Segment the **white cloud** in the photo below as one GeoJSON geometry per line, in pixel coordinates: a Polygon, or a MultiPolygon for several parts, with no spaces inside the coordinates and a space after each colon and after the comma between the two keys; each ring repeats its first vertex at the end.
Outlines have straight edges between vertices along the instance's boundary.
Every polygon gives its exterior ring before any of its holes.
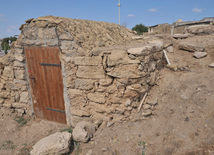
{"type": "Polygon", "coordinates": [[[151,12],[157,12],[159,10],[156,8],[152,8],[147,11],[151,12]]]}
{"type": "Polygon", "coordinates": [[[131,14],[129,14],[128,17],[135,17],[135,15],[131,14]]]}
{"type": "Polygon", "coordinates": [[[197,8],[195,8],[191,10],[195,13],[199,13],[203,12],[203,9],[197,8]]]}
{"type": "Polygon", "coordinates": [[[4,14],[0,14],[0,17],[4,17],[5,15],[4,14]]]}

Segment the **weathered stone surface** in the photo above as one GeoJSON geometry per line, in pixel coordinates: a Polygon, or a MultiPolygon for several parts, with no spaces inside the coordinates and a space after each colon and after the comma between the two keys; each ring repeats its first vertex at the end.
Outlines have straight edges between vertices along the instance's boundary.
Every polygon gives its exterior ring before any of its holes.
{"type": "Polygon", "coordinates": [[[24,61],[24,56],[20,54],[15,54],[15,58],[16,60],[21,62],[24,61]]]}
{"type": "Polygon", "coordinates": [[[197,43],[189,42],[181,42],[179,45],[179,49],[184,50],[191,52],[203,52],[205,49],[205,47],[201,45],[195,44],[197,43]]]}
{"type": "Polygon", "coordinates": [[[155,39],[153,40],[152,40],[148,42],[150,44],[147,46],[152,46],[153,48],[152,49],[156,52],[164,50],[163,49],[163,45],[164,47],[163,42],[164,41],[155,39]]]}
{"type": "Polygon", "coordinates": [[[102,86],[108,86],[112,84],[113,80],[114,79],[108,76],[107,75],[105,79],[101,79],[99,80],[99,84],[102,86]]]}
{"type": "Polygon", "coordinates": [[[82,117],[89,117],[91,115],[88,111],[84,111],[79,109],[77,109],[73,107],[71,107],[70,110],[71,114],[74,115],[82,117]]]}
{"type": "Polygon", "coordinates": [[[17,108],[28,108],[29,106],[29,105],[24,103],[20,103],[14,102],[16,103],[12,103],[12,107],[17,108]]]}
{"type": "Polygon", "coordinates": [[[68,92],[70,98],[72,99],[79,96],[82,96],[83,92],[81,90],[75,89],[69,89],[68,92]]]}
{"type": "Polygon", "coordinates": [[[59,39],[64,40],[71,40],[72,41],[74,39],[72,35],[69,33],[60,33],[59,38],[59,39]]]}
{"type": "Polygon", "coordinates": [[[14,74],[16,79],[23,80],[24,80],[25,76],[25,70],[14,70],[14,74]]]}
{"type": "Polygon", "coordinates": [[[14,67],[24,67],[26,65],[24,63],[17,61],[14,62],[14,67]]]}
{"type": "Polygon", "coordinates": [[[99,113],[108,113],[109,114],[113,112],[114,110],[115,109],[111,107],[111,108],[105,106],[97,103],[91,102],[89,102],[89,108],[93,110],[94,111],[95,111],[99,113]]]}
{"type": "Polygon", "coordinates": [[[24,52],[24,50],[20,48],[16,48],[14,49],[17,54],[23,54],[24,52]]]}
{"type": "Polygon", "coordinates": [[[46,29],[48,28],[39,28],[38,30],[38,34],[37,32],[38,38],[36,39],[42,39],[42,41],[46,42],[47,44],[48,40],[53,40],[51,41],[55,42],[55,39],[58,43],[57,39],[58,41],[57,37],[55,27],[53,27],[51,28],[46,29]]]}
{"type": "Polygon", "coordinates": [[[29,99],[29,93],[27,92],[22,92],[20,95],[20,102],[23,103],[28,103],[29,99]]]}
{"type": "Polygon", "coordinates": [[[150,54],[151,51],[152,53],[152,48],[154,47],[150,46],[146,45],[148,46],[146,46],[139,48],[132,48],[127,51],[128,53],[136,56],[145,56],[150,54]]]}
{"type": "Polygon", "coordinates": [[[96,81],[97,80],[85,79],[76,79],[75,82],[75,88],[84,90],[88,90],[93,89],[94,85],[94,84],[96,81]]]}
{"type": "Polygon", "coordinates": [[[108,67],[117,66],[115,65],[124,64],[138,64],[141,62],[138,60],[134,60],[130,59],[126,51],[124,50],[115,50],[117,51],[112,51],[112,55],[111,53],[107,58],[107,63],[108,67]]]}
{"type": "Polygon", "coordinates": [[[133,36],[132,39],[135,40],[139,40],[143,39],[143,36],[133,36]]]}
{"type": "Polygon", "coordinates": [[[178,39],[184,39],[189,37],[189,34],[175,34],[174,33],[173,38],[178,39]]]}
{"type": "Polygon", "coordinates": [[[15,82],[9,81],[5,84],[5,88],[8,90],[18,90],[19,88],[19,86],[14,83],[15,82]]]}
{"type": "Polygon", "coordinates": [[[107,74],[108,75],[113,77],[122,78],[139,78],[145,76],[145,73],[144,72],[140,72],[138,69],[139,65],[137,64],[131,64],[127,65],[120,65],[113,68],[109,70],[106,71],[108,71],[107,74]]]}
{"type": "Polygon", "coordinates": [[[94,92],[96,93],[89,93],[87,96],[89,100],[94,102],[102,104],[106,102],[106,98],[104,93],[94,92]]]}
{"type": "Polygon", "coordinates": [[[102,64],[102,57],[97,56],[95,57],[75,57],[74,62],[76,65],[85,66],[96,66],[102,64]]]}
{"type": "Polygon", "coordinates": [[[8,91],[1,91],[0,96],[0,98],[5,99],[11,98],[10,97],[10,92],[8,91]]]}
{"type": "Polygon", "coordinates": [[[61,42],[61,47],[60,45],[61,50],[66,50],[64,51],[72,50],[74,47],[75,42],[73,41],[72,41],[65,40],[61,42]]]}
{"type": "Polygon", "coordinates": [[[58,132],[42,139],[33,146],[33,150],[29,153],[31,153],[31,155],[47,155],[51,154],[52,155],[56,155],[68,153],[70,150],[71,143],[72,137],[71,133],[65,132],[59,133],[61,132],[58,132]]]}
{"type": "Polygon", "coordinates": [[[3,74],[3,76],[10,78],[13,78],[14,76],[13,70],[12,67],[8,66],[7,65],[4,69],[3,74]]]}
{"type": "Polygon", "coordinates": [[[207,53],[205,52],[194,52],[193,56],[198,59],[202,58],[207,56],[207,53]]]}
{"type": "Polygon", "coordinates": [[[132,100],[128,98],[129,99],[126,99],[125,103],[125,107],[131,106],[132,100]]]}
{"type": "Polygon", "coordinates": [[[76,73],[77,77],[83,78],[94,79],[104,79],[105,77],[105,73],[102,67],[103,66],[79,66],[77,71],[76,73]]]}
{"type": "Polygon", "coordinates": [[[84,121],[80,122],[77,124],[73,130],[73,138],[75,141],[82,142],[87,142],[93,137],[93,133],[94,134],[96,130],[94,125],[88,122],[87,122],[84,121]]]}

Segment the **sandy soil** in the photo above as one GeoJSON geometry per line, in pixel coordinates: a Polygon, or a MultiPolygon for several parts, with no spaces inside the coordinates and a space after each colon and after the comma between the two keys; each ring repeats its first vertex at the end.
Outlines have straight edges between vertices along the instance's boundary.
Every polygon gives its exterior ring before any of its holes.
{"type": "MultiPolygon", "coordinates": [[[[165,68],[161,70],[158,82],[148,94],[151,97],[158,97],[158,104],[153,111],[153,115],[142,120],[137,120],[134,122],[129,121],[116,123],[109,127],[103,125],[99,128],[90,142],[80,144],[78,148],[71,153],[73,155],[86,155],[87,151],[92,151],[94,155],[169,155],[214,155],[214,69],[208,67],[209,64],[214,62],[214,48],[207,50],[208,56],[201,59],[197,59],[193,58],[193,54],[186,51],[179,50],[177,45],[179,41],[175,41],[174,53],[167,53],[172,64],[179,68],[175,71],[165,68]]],[[[0,123],[0,154],[4,155],[13,154],[28,154],[34,144],[43,137],[55,132],[67,128],[66,126],[46,121],[30,119],[27,123],[22,126],[14,120],[16,114],[7,109],[0,109],[0,114],[1,118],[0,123]]],[[[137,116],[134,112],[133,116],[137,116]]]]}

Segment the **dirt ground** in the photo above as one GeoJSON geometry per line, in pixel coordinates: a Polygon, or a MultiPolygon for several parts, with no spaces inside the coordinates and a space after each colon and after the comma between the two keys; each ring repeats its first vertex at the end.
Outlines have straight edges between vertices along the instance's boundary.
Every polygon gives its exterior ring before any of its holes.
{"type": "MultiPolygon", "coordinates": [[[[148,94],[151,97],[158,97],[158,104],[153,111],[153,115],[140,120],[121,122],[116,123],[109,127],[103,125],[99,128],[90,142],[80,144],[70,155],[86,155],[87,152],[93,152],[94,155],[214,155],[214,72],[214,68],[209,68],[208,65],[214,62],[214,48],[207,50],[207,57],[199,59],[193,58],[193,54],[186,51],[177,50],[179,41],[174,41],[174,53],[168,53],[169,59],[173,65],[177,66],[178,70],[171,70],[167,68],[162,69],[157,83],[148,94]]],[[[57,131],[61,131],[67,127],[63,125],[41,120],[37,120],[25,118],[28,121],[22,125],[13,119],[17,119],[16,114],[7,109],[0,109],[0,155],[17,154],[28,154],[32,147],[37,141],[46,136],[57,131]]],[[[209,36],[206,40],[212,40],[213,36],[209,36]]],[[[137,112],[132,114],[137,117],[137,112]]]]}

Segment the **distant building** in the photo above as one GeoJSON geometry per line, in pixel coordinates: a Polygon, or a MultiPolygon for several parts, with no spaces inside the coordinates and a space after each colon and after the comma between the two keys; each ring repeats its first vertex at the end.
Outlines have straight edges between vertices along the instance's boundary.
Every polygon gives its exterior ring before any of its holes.
{"type": "Polygon", "coordinates": [[[214,17],[206,17],[199,21],[189,21],[185,22],[181,19],[179,19],[171,25],[169,24],[161,24],[148,27],[149,33],[152,34],[175,34],[177,33],[182,34],[186,33],[186,31],[190,26],[201,25],[209,25],[214,24],[214,17]]]}
{"type": "Polygon", "coordinates": [[[172,34],[174,34],[178,33],[182,34],[186,33],[186,31],[190,26],[201,25],[210,25],[214,23],[214,17],[206,17],[199,21],[192,21],[182,22],[178,22],[178,21],[172,24],[173,26],[172,30],[172,34]]]}
{"type": "Polygon", "coordinates": [[[167,23],[163,24],[161,24],[148,27],[148,32],[151,34],[170,34],[171,32],[171,25],[167,23]]]}

